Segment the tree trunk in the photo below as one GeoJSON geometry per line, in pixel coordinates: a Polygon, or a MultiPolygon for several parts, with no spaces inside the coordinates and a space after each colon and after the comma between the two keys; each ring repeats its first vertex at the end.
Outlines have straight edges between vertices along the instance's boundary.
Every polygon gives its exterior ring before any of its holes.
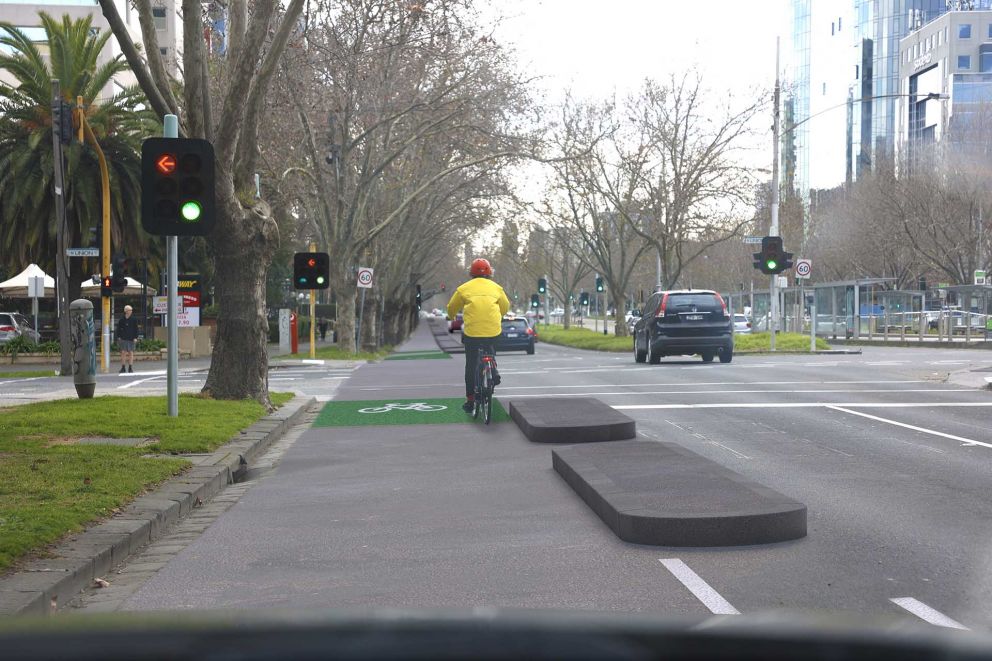
{"type": "Polygon", "coordinates": [[[376,297],[367,294],[365,304],[362,328],[362,348],[368,347],[373,349],[377,343],[379,318],[377,301],[376,297]]]}
{"type": "Polygon", "coordinates": [[[271,409],[268,391],[268,362],[266,350],[268,327],[266,316],[265,284],[268,265],[278,244],[278,229],[265,204],[259,201],[253,209],[244,210],[232,192],[225,200],[218,192],[219,212],[227,214],[229,219],[241,218],[241,222],[229,223],[241,227],[241,232],[227,235],[214,243],[215,285],[215,299],[219,308],[215,340],[210,369],[202,392],[215,398],[229,400],[251,398],[271,409]]]}
{"type": "Polygon", "coordinates": [[[356,296],[357,286],[350,284],[350,279],[345,281],[349,283],[336,290],[337,302],[337,346],[345,352],[355,352],[356,296]]]}
{"type": "Polygon", "coordinates": [[[571,299],[566,296],[564,300],[563,309],[564,307],[563,328],[566,330],[570,329],[571,325],[572,303],[571,299]]]}
{"type": "Polygon", "coordinates": [[[615,310],[615,335],[618,337],[625,337],[629,335],[629,330],[625,321],[625,316],[626,298],[623,294],[613,295],[613,306],[615,310]]]}

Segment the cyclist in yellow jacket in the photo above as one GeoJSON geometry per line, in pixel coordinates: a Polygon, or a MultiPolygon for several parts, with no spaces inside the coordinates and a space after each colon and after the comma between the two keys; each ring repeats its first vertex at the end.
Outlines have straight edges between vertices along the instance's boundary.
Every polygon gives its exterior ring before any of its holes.
{"type": "MultiPolygon", "coordinates": [[[[485,348],[495,354],[495,344],[502,331],[502,317],[509,311],[510,303],[502,287],[492,280],[493,270],[488,260],[479,258],[473,261],[470,268],[471,279],[457,288],[447,306],[447,317],[453,320],[459,312],[463,310],[462,340],[465,347],[466,362],[465,371],[466,401],[463,405],[464,410],[469,413],[473,410],[474,402],[475,378],[480,348],[485,348]]],[[[500,379],[498,373],[494,371],[494,383],[499,385],[500,379]]]]}

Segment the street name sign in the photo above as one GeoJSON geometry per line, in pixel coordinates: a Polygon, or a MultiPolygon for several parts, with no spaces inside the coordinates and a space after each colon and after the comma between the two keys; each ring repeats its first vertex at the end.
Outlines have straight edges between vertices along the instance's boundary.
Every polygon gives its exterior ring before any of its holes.
{"type": "Polygon", "coordinates": [[[99,248],[68,248],[66,251],[66,255],[70,257],[98,257],[100,253],[99,248]]]}

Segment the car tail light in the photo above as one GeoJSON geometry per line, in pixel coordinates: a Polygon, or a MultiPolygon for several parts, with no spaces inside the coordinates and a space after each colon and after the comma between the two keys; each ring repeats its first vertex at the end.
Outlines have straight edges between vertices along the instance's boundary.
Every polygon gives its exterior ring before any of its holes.
{"type": "Polygon", "coordinates": [[[526,334],[530,336],[532,336],[536,335],[535,331],[531,328],[529,328],[526,330],[526,334]]]}
{"type": "Polygon", "coordinates": [[[663,296],[659,306],[655,314],[656,317],[663,317],[665,313],[666,308],[669,295],[666,292],[663,296]]]}
{"type": "Polygon", "coordinates": [[[13,326],[5,325],[4,326],[0,326],[0,332],[13,332],[17,329],[13,326]]]}
{"type": "Polygon", "coordinates": [[[716,293],[715,295],[717,299],[720,303],[723,309],[724,317],[726,318],[730,318],[730,315],[727,306],[725,302],[720,294],[716,293]]]}

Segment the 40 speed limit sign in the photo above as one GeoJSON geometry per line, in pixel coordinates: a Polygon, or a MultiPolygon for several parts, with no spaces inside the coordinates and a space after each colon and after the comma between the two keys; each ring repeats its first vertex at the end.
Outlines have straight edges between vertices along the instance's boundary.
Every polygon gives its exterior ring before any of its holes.
{"type": "Polygon", "coordinates": [[[796,261],[795,268],[796,278],[803,279],[807,279],[811,276],[812,264],[810,259],[801,258],[796,261]]]}
{"type": "Polygon", "coordinates": [[[359,267],[357,275],[357,286],[363,288],[373,288],[373,269],[366,267],[359,267]]]}

